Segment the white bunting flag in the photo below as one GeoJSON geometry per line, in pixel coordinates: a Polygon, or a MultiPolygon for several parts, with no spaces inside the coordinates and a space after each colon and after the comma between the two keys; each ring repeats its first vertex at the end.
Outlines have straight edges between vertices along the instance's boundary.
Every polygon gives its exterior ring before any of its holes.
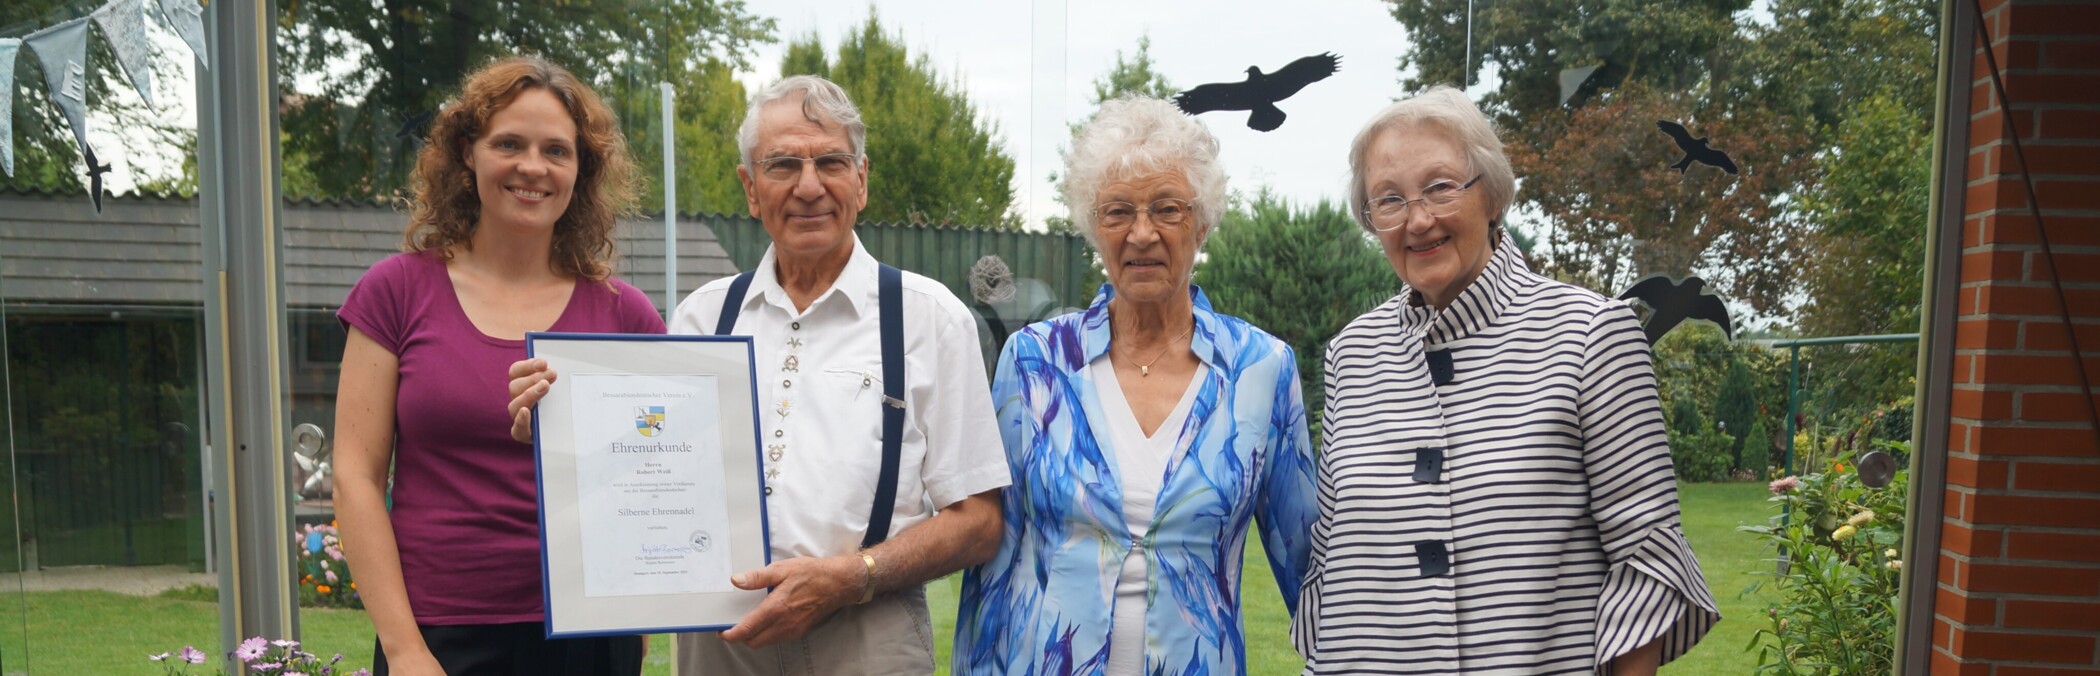
{"type": "Polygon", "coordinates": [[[9,176],[13,176],[14,166],[12,151],[12,114],[11,110],[15,64],[15,58],[21,43],[20,39],[0,38],[0,167],[9,176]]]}
{"type": "Polygon", "coordinates": [[[142,0],[112,0],[91,15],[109,44],[121,68],[149,107],[157,107],[153,91],[151,63],[152,51],[146,31],[142,0]]]}
{"type": "Polygon", "coordinates": [[[205,32],[202,7],[197,0],[156,0],[163,19],[189,46],[200,64],[209,69],[209,58],[205,40],[205,32]]]}
{"type": "Polygon", "coordinates": [[[85,153],[88,144],[87,137],[86,99],[89,88],[90,71],[86,62],[88,19],[80,18],[55,25],[25,37],[23,41],[40,60],[49,87],[48,96],[67,118],[78,143],[85,153]]]}

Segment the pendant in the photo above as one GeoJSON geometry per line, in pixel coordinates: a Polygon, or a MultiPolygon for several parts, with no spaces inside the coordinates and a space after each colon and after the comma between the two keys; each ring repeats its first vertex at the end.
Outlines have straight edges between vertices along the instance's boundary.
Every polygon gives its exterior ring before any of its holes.
{"type": "Polygon", "coordinates": [[[1149,365],[1140,365],[1141,373],[1141,377],[1149,377],[1149,365]]]}

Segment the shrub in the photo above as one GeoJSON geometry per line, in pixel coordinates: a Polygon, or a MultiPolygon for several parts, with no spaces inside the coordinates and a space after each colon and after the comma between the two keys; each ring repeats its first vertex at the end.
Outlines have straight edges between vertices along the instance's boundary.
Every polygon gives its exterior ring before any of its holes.
{"type": "Polygon", "coordinates": [[[362,609],[362,603],[343,553],[335,522],[324,525],[303,525],[295,536],[299,582],[299,593],[302,606],[362,609]]]}
{"type": "Polygon", "coordinates": [[[1890,485],[1879,489],[1865,487],[1845,463],[1835,462],[1822,472],[1772,481],[1773,502],[1781,507],[1769,525],[1742,527],[1778,549],[1777,570],[1764,572],[1779,590],[1780,601],[1767,609],[1767,626],[1756,632],[1761,674],[1891,674],[1894,661],[1895,604],[1902,573],[1901,547],[1908,472],[1898,472],[1890,485]]]}
{"type": "Polygon", "coordinates": [[[1673,466],[1680,482],[1714,482],[1728,480],[1730,467],[1733,459],[1734,439],[1701,421],[1696,432],[1688,434],[1672,429],[1669,433],[1669,444],[1673,466]]]}

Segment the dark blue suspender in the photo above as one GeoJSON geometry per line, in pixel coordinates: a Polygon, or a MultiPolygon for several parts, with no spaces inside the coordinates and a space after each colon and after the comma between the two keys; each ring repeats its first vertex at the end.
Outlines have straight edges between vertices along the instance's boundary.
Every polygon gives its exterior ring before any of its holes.
{"type": "MultiPolygon", "coordinates": [[[[895,502],[905,418],[904,413],[905,362],[903,345],[901,271],[886,264],[878,264],[878,299],[884,394],[881,401],[883,417],[882,463],[868,528],[862,542],[863,549],[875,546],[886,539],[895,502]]],[[[728,335],[734,328],[755,271],[746,271],[736,276],[727,292],[714,330],[717,335],[728,335]]]]}

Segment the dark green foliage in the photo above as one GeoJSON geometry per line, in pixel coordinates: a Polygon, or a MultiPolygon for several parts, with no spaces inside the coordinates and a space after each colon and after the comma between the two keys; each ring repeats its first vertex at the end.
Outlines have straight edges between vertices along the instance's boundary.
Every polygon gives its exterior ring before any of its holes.
{"type": "Polygon", "coordinates": [[[793,40],[782,64],[782,75],[809,74],[824,76],[843,87],[859,107],[868,129],[867,148],[870,164],[868,207],[859,215],[863,221],[935,223],[1019,228],[1021,216],[1012,210],[1015,161],[1000,144],[997,125],[979,114],[960,82],[941,76],[927,55],[911,55],[901,33],[888,32],[872,13],[866,23],[846,38],[829,61],[816,35],[793,40]]]}
{"type": "Polygon", "coordinates": [[[1781,463],[1775,454],[1778,448],[1773,442],[1773,436],[1766,423],[1764,416],[1758,416],[1752,425],[1748,434],[1742,439],[1738,457],[1745,463],[1758,463],[1748,468],[1756,471],[1759,476],[1763,476],[1768,468],[1781,463]]]}
{"type": "Polygon", "coordinates": [[[1503,113],[1503,122],[1561,109],[1559,74],[1565,68],[1600,67],[1576,98],[1578,106],[1599,92],[1631,82],[1672,90],[1688,88],[1711,76],[1715,63],[1711,53],[1736,37],[1735,14],[1750,6],[1749,0],[1700,0],[1660,3],[1650,0],[1522,0],[1480,3],[1474,6],[1472,64],[1465,64],[1468,2],[1462,0],[1392,3],[1390,12],[1408,31],[1411,47],[1401,60],[1404,88],[1417,91],[1436,84],[1458,84],[1480,80],[1478,73],[1492,70],[1501,82],[1487,102],[1503,113]]]}
{"type": "Polygon", "coordinates": [[[1715,482],[1728,480],[1734,439],[1701,421],[1696,429],[1681,432],[1683,418],[1669,430],[1670,455],[1679,482],[1715,482]]]}
{"type": "MultiPolygon", "coordinates": [[[[12,176],[0,172],[0,184],[22,189],[64,192],[85,191],[83,158],[68,122],[51,100],[46,76],[34,52],[25,43],[15,55],[13,92],[0,92],[15,97],[11,110],[13,139],[0,139],[0,143],[13,143],[14,171],[12,176]]],[[[186,123],[169,124],[130,91],[129,81],[122,75],[118,61],[97,28],[89,28],[87,97],[91,128],[98,131],[129,130],[124,140],[164,147],[171,158],[186,144],[194,144],[194,125],[186,123]]],[[[18,37],[82,16],[100,4],[80,0],[8,0],[0,5],[0,35],[18,37]]],[[[158,82],[167,82],[190,57],[186,46],[158,50],[151,67],[158,82]]],[[[103,148],[98,159],[120,167],[135,149],[103,148]]],[[[181,187],[181,176],[132,174],[142,182],[160,181],[154,187],[181,187]]],[[[133,163],[125,169],[141,173],[149,167],[133,163]]],[[[194,175],[194,167],[177,167],[194,175]]]]}
{"type": "Polygon", "coordinates": [[[1746,454],[1742,452],[1743,441],[1750,432],[1757,413],[1757,404],[1752,379],[1748,370],[1741,360],[1731,360],[1720,388],[1714,415],[1721,431],[1731,438],[1730,459],[1732,468],[1742,468],[1753,467],[1754,457],[1746,458],[1746,454]]]}
{"type": "Polygon", "coordinates": [[[1696,403],[1688,398],[1677,398],[1670,404],[1668,417],[1669,428],[1672,433],[1683,435],[1695,435],[1709,428],[1704,416],[1700,412],[1696,403]]]}
{"type": "MultiPolygon", "coordinates": [[[[680,115],[704,114],[721,108],[696,100],[710,96],[741,97],[741,92],[717,88],[716,68],[744,67],[754,45],[773,41],[774,20],[749,14],[742,0],[660,0],[641,10],[626,0],[579,0],[557,3],[460,2],[437,8],[412,0],[303,0],[281,4],[277,60],[286,194],[322,197],[386,197],[404,190],[427,124],[397,136],[409,120],[442,107],[467,72],[493,59],[516,54],[542,54],[592,83],[621,119],[631,150],[661,143],[658,82],[669,81],[680,88],[680,115]]],[[[680,138],[682,166],[730,167],[703,141],[699,130],[680,138]]],[[[716,207],[722,189],[695,185],[696,206],[716,207]]],[[[701,128],[719,127],[720,119],[695,122],[701,128]]],[[[661,171],[646,163],[644,176],[661,171]]],[[[661,157],[652,150],[637,160],[661,157]]]]}
{"type": "Polygon", "coordinates": [[[1207,260],[1198,264],[1195,278],[1219,312],[1240,317],[1287,342],[1296,352],[1308,416],[1317,421],[1323,400],[1322,362],[1327,342],[1350,321],[1398,293],[1400,282],[1379,251],[1339,205],[1325,201],[1308,208],[1297,208],[1265,191],[1226,216],[1206,245],[1207,260]]]}

